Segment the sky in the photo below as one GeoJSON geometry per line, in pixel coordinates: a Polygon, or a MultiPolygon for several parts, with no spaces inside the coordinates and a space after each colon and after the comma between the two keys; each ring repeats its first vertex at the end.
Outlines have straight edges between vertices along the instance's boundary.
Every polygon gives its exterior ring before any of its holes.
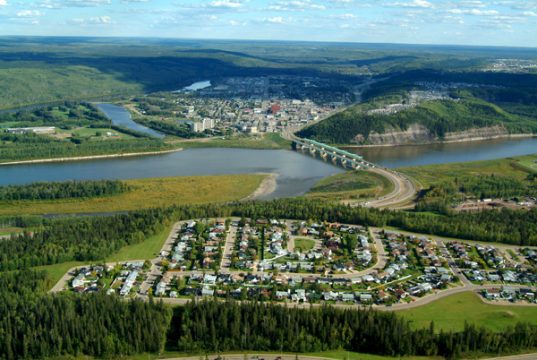
{"type": "Polygon", "coordinates": [[[294,40],[385,43],[486,45],[537,47],[537,0],[317,0],[44,0],[0,0],[0,35],[123,36],[175,38],[294,40]]]}

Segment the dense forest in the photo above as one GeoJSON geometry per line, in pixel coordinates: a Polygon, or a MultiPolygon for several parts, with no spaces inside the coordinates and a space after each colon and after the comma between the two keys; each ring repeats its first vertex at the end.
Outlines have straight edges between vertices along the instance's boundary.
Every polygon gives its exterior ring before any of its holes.
{"type": "Polygon", "coordinates": [[[419,211],[434,211],[446,214],[450,211],[450,207],[457,204],[467,198],[478,199],[492,198],[497,199],[522,199],[528,196],[533,197],[537,197],[537,182],[535,182],[535,174],[529,174],[526,180],[521,180],[511,177],[492,175],[469,176],[457,177],[450,181],[443,181],[433,185],[427,189],[421,191],[418,197],[418,201],[416,209],[419,211]]]}
{"type": "Polygon", "coordinates": [[[37,182],[25,185],[16,185],[0,186],[0,200],[49,200],[75,198],[86,198],[103,196],[116,195],[126,192],[130,190],[129,186],[124,182],[116,180],[86,180],[83,181],[47,182],[37,182]]]}
{"type": "Polygon", "coordinates": [[[410,327],[410,322],[399,317],[393,312],[376,312],[371,310],[345,309],[338,309],[328,306],[304,309],[283,307],[279,305],[254,302],[248,303],[203,301],[189,303],[185,306],[176,308],[172,320],[168,342],[180,351],[195,352],[218,352],[246,350],[302,352],[315,352],[340,349],[395,356],[413,355],[444,356],[449,359],[476,353],[498,353],[513,352],[534,348],[537,344],[537,327],[520,323],[502,333],[494,333],[485,329],[467,325],[463,331],[458,333],[444,332],[436,333],[432,323],[430,329],[414,330],[410,327]]]}

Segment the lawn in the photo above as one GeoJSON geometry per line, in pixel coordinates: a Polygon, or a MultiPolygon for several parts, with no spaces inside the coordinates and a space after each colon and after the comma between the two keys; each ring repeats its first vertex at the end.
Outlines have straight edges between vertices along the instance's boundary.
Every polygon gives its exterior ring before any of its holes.
{"type": "Polygon", "coordinates": [[[306,197],[311,198],[325,200],[335,200],[364,199],[378,197],[385,195],[393,190],[393,184],[386,178],[376,173],[364,171],[351,171],[343,173],[337,174],[321,180],[306,194],[306,197]]]}
{"type": "Polygon", "coordinates": [[[401,315],[412,321],[413,326],[417,328],[428,328],[430,321],[434,321],[435,329],[449,330],[458,331],[463,329],[466,322],[475,324],[489,328],[490,330],[499,331],[520,321],[529,322],[537,326],[537,309],[534,307],[512,306],[504,306],[488,304],[483,303],[478,295],[472,292],[466,292],[447,297],[417,308],[396,312],[401,315]]]}
{"type": "Polygon", "coordinates": [[[164,207],[172,205],[208,203],[226,202],[243,199],[252,193],[258,188],[265,176],[260,174],[242,174],[240,175],[199,176],[126,180],[124,181],[134,189],[128,192],[112,196],[81,199],[71,199],[47,201],[0,201],[0,215],[79,213],[109,212],[133,210],[156,207],[164,207]]]}
{"type": "Polygon", "coordinates": [[[138,244],[126,246],[121,249],[116,253],[109,256],[106,260],[108,262],[112,262],[132,260],[149,260],[157,257],[161,249],[163,244],[170,232],[171,228],[167,228],[162,232],[148,238],[143,242],[138,244]]]}
{"type": "Polygon", "coordinates": [[[34,267],[34,270],[45,270],[47,273],[47,280],[49,280],[51,287],[55,285],[67,272],[70,269],[74,267],[84,265],[88,262],[72,261],[58,264],[34,267]]]}
{"type": "Polygon", "coordinates": [[[299,238],[295,239],[295,249],[299,248],[303,252],[311,250],[315,245],[315,241],[311,239],[303,238],[299,238]]]}
{"type": "Polygon", "coordinates": [[[513,177],[519,180],[523,180],[527,178],[530,168],[537,163],[532,163],[537,159],[537,155],[530,155],[521,157],[472,162],[441,164],[411,167],[404,167],[397,170],[410,176],[418,181],[426,188],[432,184],[462,176],[490,175],[493,174],[513,177]]]}

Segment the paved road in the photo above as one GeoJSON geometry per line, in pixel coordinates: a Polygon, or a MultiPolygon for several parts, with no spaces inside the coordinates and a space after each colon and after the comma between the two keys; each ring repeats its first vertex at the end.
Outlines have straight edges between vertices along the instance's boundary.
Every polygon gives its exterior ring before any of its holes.
{"type": "Polygon", "coordinates": [[[498,357],[482,359],[480,360],[536,360],[537,358],[537,353],[533,353],[531,354],[525,354],[508,356],[498,357]]]}
{"type": "MultiPolygon", "coordinates": [[[[273,353],[254,353],[250,354],[226,354],[218,355],[214,354],[206,356],[210,360],[215,360],[219,359],[226,360],[263,360],[273,360],[277,359],[286,360],[296,360],[297,358],[300,360],[335,360],[332,358],[327,358],[296,354],[298,355],[292,355],[288,354],[284,355],[280,355],[273,353]]],[[[200,360],[200,358],[205,359],[205,356],[194,356],[190,357],[186,357],[172,358],[166,360],[200,360]]]]}
{"type": "Polygon", "coordinates": [[[222,259],[220,268],[221,272],[222,270],[228,273],[231,266],[231,261],[232,257],[233,249],[235,245],[235,241],[237,236],[237,228],[231,225],[229,230],[226,236],[226,240],[224,246],[224,250],[222,255],[222,259]]]}
{"type": "Polygon", "coordinates": [[[408,208],[411,204],[417,194],[417,190],[413,182],[408,178],[402,174],[394,171],[380,168],[369,169],[370,172],[374,172],[389,179],[394,184],[394,190],[390,193],[377,199],[366,202],[365,206],[369,207],[397,209],[408,208]]]}

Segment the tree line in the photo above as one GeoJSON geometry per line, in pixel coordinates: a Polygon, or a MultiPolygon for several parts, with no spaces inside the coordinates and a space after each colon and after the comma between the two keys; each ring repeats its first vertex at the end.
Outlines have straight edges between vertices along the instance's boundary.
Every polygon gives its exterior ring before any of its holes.
{"type": "Polygon", "coordinates": [[[240,302],[194,301],[175,309],[170,328],[168,342],[170,347],[185,352],[267,351],[306,352],[316,352],[343,349],[350,351],[362,352],[392,356],[420,355],[431,356],[443,356],[450,359],[480,353],[489,353],[493,354],[513,352],[534,348],[537,344],[537,326],[520,323],[499,333],[469,325],[461,332],[435,332],[433,322],[429,329],[412,329],[409,321],[391,312],[379,312],[366,309],[340,309],[329,306],[303,308],[285,307],[280,305],[260,302],[240,302]]]}
{"type": "Polygon", "coordinates": [[[116,180],[87,180],[83,181],[47,182],[36,182],[25,185],[10,185],[0,187],[0,200],[50,200],[74,198],[86,198],[103,196],[116,195],[129,191],[130,187],[124,182],[116,180]]]}
{"type": "Polygon", "coordinates": [[[173,147],[160,140],[151,138],[129,139],[119,139],[111,141],[82,141],[78,138],[73,138],[73,141],[68,141],[56,140],[49,137],[32,134],[17,135],[15,134],[0,134],[0,144],[2,147],[0,154],[0,162],[39,159],[48,158],[71,157],[123,153],[146,152],[168,150],[173,147]]]}

